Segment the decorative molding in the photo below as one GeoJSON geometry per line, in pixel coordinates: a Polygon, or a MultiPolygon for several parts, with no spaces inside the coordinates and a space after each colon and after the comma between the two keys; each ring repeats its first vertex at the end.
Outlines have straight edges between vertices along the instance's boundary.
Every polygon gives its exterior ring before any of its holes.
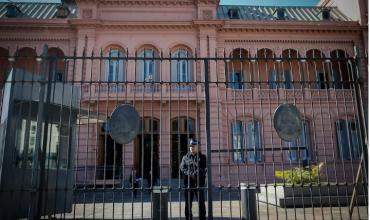
{"type": "Polygon", "coordinates": [[[67,30],[71,31],[72,29],[67,20],[61,22],[48,20],[16,20],[4,20],[0,19],[0,30],[16,30],[20,29],[25,30],[38,30],[42,31],[46,29],[51,30],[67,30]]]}
{"type": "Polygon", "coordinates": [[[215,6],[219,5],[220,0],[195,0],[196,4],[211,5],[217,5],[215,6]]]}
{"type": "Polygon", "coordinates": [[[23,36],[1,36],[0,34],[0,41],[70,41],[74,38],[72,37],[67,37],[49,36],[29,36],[31,35],[23,36]]]}
{"type": "Polygon", "coordinates": [[[77,0],[77,4],[82,4],[80,3],[87,4],[96,4],[99,6],[103,6],[116,5],[128,7],[137,6],[155,6],[159,7],[170,6],[194,6],[194,0],[123,0],[125,1],[119,0],[77,0]]]}
{"type": "Polygon", "coordinates": [[[196,28],[192,22],[166,22],[162,21],[154,22],[148,21],[138,22],[114,21],[88,20],[78,20],[71,20],[71,25],[80,28],[90,28],[102,30],[116,30],[120,31],[125,30],[151,30],[155,29],[160,30],[171,30],[175,29],[186,30],[193,30],[196,28]]]}
{"type": "Polygon", "coordinates": [[[82,18],[85,19],[92,19],[93,15],[93,13],[92,9],[82,9],[82,18]]]}
{"type": "Polygon", "coordinates": [[[202,12],[202,16],[204,20],[209,20],[213,19],[213,11],[211,10],[203,10],[202,12]]]}
{"type": "Polygon", "coordinates": [[[220,30],[221,30],[221,27],[222,29],[224,25],[224,21],[220,20],[196,20],[192,22],[194,23],[193,24],[198,27],[207,28],[216,28],[220,30]]]}
{"type": "Polygon", "coordinates": [[[282,23],[267,21],[235,21],[235,23],[231,23],[230,21],[225,21],[224,25],[218,31],[223,33],[234,32],[266,32],[279,33],[283,32],[306,33],[358,33],[362,31],[361,27],[357,23],[353,22],[334,22],[330,23],[316,22],[288,22],[282,23]]]}
{"type": "Polygon", "coordinates": [[[241,40],[237,39],[239,40],[225,40],[225,44],[236,43],[313,43],[317,44],[318,43],[325,44],[329,43],[334,44],[353,44],[353,41],[351,40],[280,40],[274,39],[262,40],[258,39],[248,40],[241,40]]]}

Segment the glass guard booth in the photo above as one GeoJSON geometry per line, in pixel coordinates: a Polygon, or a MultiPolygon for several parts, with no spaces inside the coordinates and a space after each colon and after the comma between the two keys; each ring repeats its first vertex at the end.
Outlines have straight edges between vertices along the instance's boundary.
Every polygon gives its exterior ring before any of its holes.
{"type": "Polygon", "coordinates": [[[72,191],[74,181],[73,170],[73,161],[76,138],[76,128],[79,97],[79,89],[71,84],[64,82],[49,81],[42,77],[27,73],[22,70],[13,69],[10,73],[4,86],[1,109],[0,142],[0,219],[13,219],[64,212],[71,212],[73,196],[72,191]]]}

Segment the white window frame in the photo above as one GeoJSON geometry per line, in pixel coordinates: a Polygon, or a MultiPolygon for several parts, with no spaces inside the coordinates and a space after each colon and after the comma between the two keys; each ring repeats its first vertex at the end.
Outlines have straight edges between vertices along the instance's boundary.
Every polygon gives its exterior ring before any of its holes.
{"type": "MultiPolygon", "coordinates": [[[[139,60],[139,64],[141,65],[141,72],[138,74],[141,74],[141,78],[143,82],[155,82],[157,79],[157,77],[156,62],[153,58],[153,60],[139,60]]],[[[139,57],[144,58],[152,58],[156,57],[156,51],[153,49],[144,49],[139,55],[139,57]]]]}
{"type": "Polygon", "coordinates": [[[247,151],[247,162],[251,162],[255,163],[261,161],[262,159],[261,144],[261,139],[262,141],[261,134],[261,125],[259,121],[255,120],[253,120],[246,122],[245,127],[245,128],[247,136],[246,140],[246,147],[250,149],[252,149],[255,151],[247,151]],[[252,124],[253,128],[252,133],[249,129],[249,125],[252,124]],[[249,136],[251,132],[253,136],[249,136]],[[252,139],[254,141],[249,141],[252,139]]]}
{"type": "Polygon", "coordinates": [[[291,71],[290,70],[287,70],[283,71],[283,77],[282,77],[284,80],[283,84],[283,88],[288,89],[293,89],[294,85],[293,84],[293,75],[291,71]],[[288,82],[287,83],[286,74],[289,74],[290,77],[290,81],[288,82]],[[288,83],[290,86],[290,88],[287,88],[288,83]]]}
{"type": "Polygon", "coordinates": [[[229,88],[235,89],[238,90],[244,89],[243,76],[244,75],[240,72],[232,72],[230,73],[229,74],[230,80],[229,84],[229,88]],[[240,81],[235,81],[235,77],[238,73],[240,76],[240,81]],[[236,85],[240,85],[240,88],[236,88],[235,84],[236,85]]]}
{"type": "Polygon", "coordinates": [[[268,81],[269,89],[277,89],[278,87],[277,76],[277,72],[275,70],[271,70],[270,72],[269,70],[268,81]],[[271,80],[270,76],[271,77],[272,75],[273,79],[271,80]]]}
{"type": "Polygon", "coordinates": [[[180,71],[179,72],[179,82],[189,82],[189,80],[188,61],[186,60],[180,60],[178,63],[178,67],[180,71]],[[185,67],[185,69],[183,72],[183,67],[185,67]]]}
{"type": "Polygon", "coordinates": [[[233,160],[234,162],[239,163],[244,162],[245,160],[245,153],[243,150],[243,127],[243,123],[240,121],[235,121],[231,124],[232,136],[232,149],[237,151],[235,153],[234,150],[232,154],[233,160]],[[240,151],[237,150],[242,150],[240,151]]]}
{"type": "Polygon", "coordinates": [[[186,49],[178,49],[170,56],[173,58],[184,58],[186,59],[175,60],[171,60],[171,71],[175,71],[175,73],[171,72],[171,81],[174,82],[191,82],[191,73],[192,75],[191,66],[191,61],[190,61],[185,58],[189,58],[191,57],[191,53],[186,49]],[[185,66],[185,71],[183,71],[183,66],[185,66]]]}
{"type": "Polygon", "coordinates": [[[115,49],[111,49],[107,52],[106,57],[109,57],[105,60],[104,71],[104,81],[109,82],[124,82],[125,80],[125,63],[123,59],[114,59],[117,58],[121,58],[125,57],[121,50],[117,49],[119,48],[113,48],[115,49]]]}
{"type": "Polygon", "coordinates": [[[235,121],[231,123],[232,149],[235,150],[241,150],[241,152],[233,152],[233,161],[237,163],[243,162],[248,163],[256,163],[262,161],[262,150],[261,152],[262,146],[261,127],[261,123],[256,120],[251,120],[246,122],[239,121],[235,121]],[[236,125],[242,129],[240,134],[234,132],[240,132],[236,130],[236,125]],[[251,131],[250,127],[251,123],[253,127],[251,131]],[[252,148],[254,150],[248,150],[252,148]]]}
{"type": "Polygon", "coordinates": [[[341,160],[359,160],[360,158],[362,149],[361,148],[361,142],[358,130],[358,126],[356,126],[356,124],[354,120],[342,119],[338,119],[336,122],[336,129],[337,143],[338,155],[341,160]],[[344,155],[345,149],[343,148],[347,148],[348,155],[344,155]],[[339,123],[343,123],[345,130],[343,131],[340,129],[344,127],[339,123]],[[347,143],[343,143],[344,140],[347,143]],[[347,144],[344,147],[343,144],[347,144]]]}
{"type": "Polygon", "coordinates": [[[317,80],[316,85],[317,89],[329,89],[330,84],[329,86],[329,84],[328,73],[321,71],[320,72],[316,72],[316,82],[317,80]],[[322,74],[324,78],[324,81],[320,81],[320,77],[318,77],[322,74]],[[321,84],[324,84],[325,86],[325,88],[321,88],[321,84]]]}

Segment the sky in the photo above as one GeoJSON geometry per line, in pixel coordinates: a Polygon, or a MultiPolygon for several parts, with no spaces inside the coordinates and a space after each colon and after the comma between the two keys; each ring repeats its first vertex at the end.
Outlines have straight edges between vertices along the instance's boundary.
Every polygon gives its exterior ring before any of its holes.
{"type": "MultiPolygon", "coordinates": [[[[313,6],[317,4],[319,0],[221,0],[219,4],[228,5],[251,5],[270,6],[313,6]]],[[[51,2],[59,2],[62,0],[0,0],[0,2],[51,2]]]]}

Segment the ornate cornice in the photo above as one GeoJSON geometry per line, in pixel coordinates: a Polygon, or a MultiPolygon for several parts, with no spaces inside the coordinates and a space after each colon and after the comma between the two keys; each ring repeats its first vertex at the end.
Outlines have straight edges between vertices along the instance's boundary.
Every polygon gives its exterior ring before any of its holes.
{"type": "Polygon", "coordinates": [[[193,22],[179,22],[157,21],[151,21],[137,22],[131,21],[133,22],[121,21],[110,21],[90,20],[71,20],[71,25],[77,27],[90,28],[94,28],[102,30],[171,30],[175,29],[186,30],[191,30],[195,28],[193,22]]]}
{"type": "Polygon", "coordinates": [[[173,6],[187,6],[194,5],[194,0],[77,0],[77,4],[82,3],[96,4],[100,6],[105,6],[116,5],[129,7],[132,6],[150,6],[154,7],[173,6]]]}
{"type": "Polygon", "coordinates": [[[206,4],[215,5],[219,5],[220,0],[194,0],[196,4],[206,4]]]}
{"type": "Polygon", "coordinates": [[[350,32],[358,32],[362,31],[362,27],[356,22],[302,22],[293,21],[295,22],[263,21],[225,21],[225,25],[217,31],[222,32],[315,32],[326,33],[333,32],[331,33],[350,32]]]}
{"type": "Polygon", "coordinates": [[[38,36],[20,37],[14,36],[12,37],[0,36],[0,41],[68,41],[72,40],[71,38],[63,37],[55,37],[51,36],[47,37],[43,36],[38,36]]]}
{"type": "Polygon", "coordinates": [[[168,6],[191,6],[199,4],[206,5],[219,5],[219,0],[77,0],[77,4],[84,3],[103,5],[113,5],[134,6],[153,6],[157,7],[168,6]]]}
{"type": "Polygon", "coordinates": [[[197,27],[201,27],[216,28],[221,29],[224,25],[224,21],[220,20],[197,20],[192,22],[194,23],[193,24],[197,27]]]}
{"type": "Polygon", "coordinates": [[[5,30],[17,29],[21,28],[22,29],[30,29],[34,30],[39,29],[37,30],[52,29],[71,29],[70,25],[69,25],[67,20],[52,20],[32,19],[26,19],[28,20],[22,19],[0,19],[0,29],[7,29],[5,30]]]}
{"type": "Polygon", "coordinates": [[[15,33],[14,32],[10,32],[4,33],[4,32],[0,34],[0,41],[42,41],[46,40],[51,41],[69,41],[75,38],[75,33],[71,32],[67,33],[55,33],[51,34],[51,33],[46,34],[42,32],[31,32],[33,33],[28,32],[27,34],[19,34],[19,32],[15,33]]]}
{"type": "Polygon", "coordinates": [[[57,29],[50,28],[50,29],[43,27],[25,27],[21,26],[17,27],[12,27],[0,26],[0,40],[3,41],[41,41],[45,40],[56,41],[68,41],[75,38],[76,33],[71,27],[67,28],[57,29]]]}
{"type": "Polygon", "coordinates": [[[4,19],[0,19],[0,30],[37,30],[41,31],[50,30],[76,31],[74,30],[81,27],[86,28],[113,29],[148,30],[156,29],[160,30],[184,29],[189,30],[195,28],[215,28],[220,33],[239,32],[259,32],[274,33],[279,32],[284,33],[288,32],[301,33],[358,33],[363,31],[366,28],[355,22],[287,22],[265,21],[236,21],[214,20],[175,21],[170,22],[168,21],[108,21],[92,19],[80,19],[58,20],[44,20],[4,19]]]}
{"type": "Polygon", "coordinates": [[[336,44],[352,44],[353,42],[353,40],[283,40],[273,39],[275,40],[270,39],[262,40],[258,39],[244,40],[232,40],[228,39],[230,40],[225,40],[225,44],[244,43],[300,43],[311,44],[309,43],[316,44],[325,44],[329,43],[336,44]]]}

